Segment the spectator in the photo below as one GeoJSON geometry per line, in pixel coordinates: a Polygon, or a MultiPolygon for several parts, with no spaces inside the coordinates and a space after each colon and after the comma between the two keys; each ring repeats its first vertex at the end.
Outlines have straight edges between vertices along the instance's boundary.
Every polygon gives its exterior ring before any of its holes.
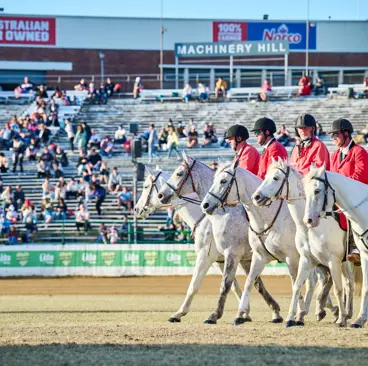
{"type": "Polygon", "coordinates": [[[163,150],[164,144],[166,147],[168,140],[167,142],[168,136],[168,128],[164,127],[163,127],[160,132],[158,138],[158,143],[160,150],[163,150]]]}
{"type": "Polygon", "coordinates": [[[43,152],[40,156],[39,160],[42,161],[44,161],[46,168],[46,169],[48,172],[51,168],[52,160],[53,162],[54,158],[52,154],[46,145],[43,150],[43,152]]]}
{"type": "Polygon", "coordinates": [[[175,241],[176,233],[176,228],[174,224],[172,223],[171,223],[167,225],[163,227],[164,226],[160,226],[158,227],[159,231],[163,232],[165,236],[164,239],[166,241],[171,241],[169,242],[175,241]]]}
{"type": "Polygon", "coordinates": [[[68,208],[63,198],[59,198],[58,200],[58,204],[56,208],[55,216],[55,220],[66,220],[67,218],[68,208]]]}
{"type": "Polygon", "coordinates": [[[51,132],[44,123],[41,123],[40,125],[40,129],[39,136],[38,136],[42,144],[47,145],[51,136],[51,132]]]}
{"type": "Polygon", "coordinates": [[[61,145],[57,145],[54,157],[55,162],[58,162],[63,167],[67,167],[69,164],[66,152],[59,146],[61,145]]]}
{"type": "Polygon", "coordinates": [[[117,244],[118,238],[119,238],[118,233],[116,229],[115,225],[112,225],[110,229],[109,235],[110,243],[111,244],[117,244]]]}
{"type": "Polygon", "coordinates": [[[122,220],[123,218],[123,221],[121,225],[118,230],[119,236],[121,240],[125,240],[124,241],[128,239],[129,229],[128,220],[127,215],[123,215],[122,220]]]}
{"type": "Polygon", "coordinates": [[[102,161],[101,164],[99,172],[99,178],[102,184],[108,184],[109,176],[109,171],[108,169],[105,161],[102,161]]]}
{"type": "Polygon", "coordinates": [[[88,87],[87,83],[86,83],[84,78],[83,77],[80,81],[80,83],[74,86],[74,89],[78,91],[83,91],[88,89],[88,87]]]}
{"type": "Polygon", "coordinates": [[[180,121],[179,120],[178,125],[176,129],[176,132],[179,138],[185,138],[186,136],[184,132],[184,128],[185,129],[182,123],[182,121],[180,121]]]}
{"type": "Polygon", "coordinates": [[[213,160],[213,162],[212,160],[209,164],[210,168],[214,170],[215,171],[216,171],[218,167],[218,163],[217,162],[213,160]]]}
{"type": "Polygon", "coordinates": [[[187,84],[186,85],[183,90],[183,98],[186,104],[187,103],[188,105],[190,98],[191,100],[192,90],[192,89],[189,83],[187,84]]]}
{"type": "Polygon", "coordinates": [[[91,173],[95,171],[99,171],[101,166],[102,159],[100,154],[96,152],[96,148],[92,148],[89,155],[88,160],[89,170],[91,173]]]}
{"type": "Polygon", "coordinates": [[[283,124],[280,129],[277,133],[278,134],[277,141],[283,145],[285,147],[289,145],[290,139],[290,135],[288,130],[287,129],[285,124],[283,124]]]}
{"type": "Polygon", "coordinates": [[[15,209],[18,211],[23,205],[25,201],[25,196],[24,191],[23,191],[21,186],[20,185],[16,185],[16,188],[13,195],[15,209]]]}
{"type": "Polygon", "coordinates": [[[62,91],[58,85],[55,89],[55,91],[51,96],[51,98],[60,99],[62,99],[64,95],[62,91]]]}
{"type": "MultiPolygon", "coordinates": [[[[37,159],[38,149],[37,149],[35,144],[31,142],[31,144],[27,147],[26,152],[26,157],[29,162],[32,161],[36,161],[37,159]]],[[[35,140],[33,139],[32,139],[33,141],[35,140]]]]}
{"type": "Polygon", "coordinates": [[[64,175],[63,169],[61,164],[57,161],[56,160],[53,164],[54,177],[57,178],[63,177],[64,175]]]}
{"type": "Polygon", "coordinates": [[[97,91],[97,97],[99,104],[107,104],[108,95],[107,95],[106,91],[105,86],[104,84],[100,84],[100,88],[97,91]]]}
{"type": "Polygon", "coordinates": [[[55,214],[51,203],[49,199],[48,198],[44,198],[42,201],[41,208],[41,214],[44,220],[46,226],[53,221],[54,217],[55,214]]]}
{"type": "Polygon", "coordinates": [[[108,96],[109,97],[113,95],[114,93],[114,88],[115,84],[112,82],[110,78],[107,78],[105,86],[105,90],[108,96]]]}
{"type": "Polygon", "coordinates": [[[83,171],[87,169],[87,170],[89,169],[89,165],[88,160],[85,153],[83,151],[79,158],[77,164],[77,169],[79,177],[81,174],[82,176],[83,171]]]}
{"type": "Polygon", "coordinates": [[[122,125],[120,125],[116,131],[114,137],[114,144],[117,144],[124,145],[127,139],[126,138],[126,132],[122,125]]]}
{"type": "Polygon", "coordinates": [[[74,145],[75,143],[78,147],[79,154],[81,155],[86,151],[87,137],[86,131],[84,129],[82,125],[78,125],[77,127],[77,131],[74,138],[74,145]]]}
{"type": "Polygon", "coordinates": [[[4,208],[8,201],[12,202],[13,196],[12,190],[11,186],[7,186],[3,191],[1,194],[1,200],[3,204],[3,206],[4,208]]]}
{"type": "Polygon", "coordinates": [[[45,85],[41,85],[40,84],[39,89],[36,94],[37,97],[44,98],[48,99],[48,95],[44,86],[45,85]]]}
{"type": "Polygon", "coordinates": [[[220,93],[220,91],[224,99],[226,97],[226,93],[227,85],[226,81],[225,81],[220,77],[219,77],[216,83],[215,92],[215,98],[218,99],[220,93]]]}
{"type": "Polygon", "coordinates": [[[101,139],[99,135],[98,135],[94,129],[92,129],[91,132],[91,136],[89,140],[89,147],[91,148],[95,148],[99,149],[101,141],[101,139]]]}
{"type": "Polygon", "coordinates": [[[8,245],[15,245],[19,243],[19,239],[17,231],[15,226],[11,226],[10,229],[10,230],[7,236],[8,238],[8,245]]]}
{"type": "Polygon", "coordinates": [[[180,154],[179,154],[177,149],[179,142],[179,140],[175,131],[173,127],[169,127],[168,132],[168,136],[167,140],[168,144],[168,156],[170,159],[172,151],[176,151],[175,152],[177,156],[177,160],[180,160],[180,154]]]}
{"type": "Polygon", "coordinates": [[[66,190],[65,197],[67,200],[73,198],[77,198],[80,187],[78,183],[78,182],[75,181],[75,178],[71,178],[67,184],[66,186],[66,190]]]}
{"type": "Polygon", "coordinates": [[[225,131],[222,138],[220,143],[220,147],[229,148],[231,147],[230,144],[227,139],[227,135],[226,131],[225,131]]]}
{"type": "Polygon", "coordinates": [[[122,178],[118,171],[117,167],[114,167],[112,172],[109,177],[108,185],[108,189],[110,193],[115,194],[118,192],[122,185],[122,178]]]}
{"type": "Polygon", "coordinates": [[[0,144],[1,148],[8,150],[12,145],[12,139],[15,134],[14,130],[11,128],[9,123],[5,123],[4,127],[0,132],[0,144]]]}
{"type": "Polygon", "coordinates": [[[263,102],[267,102],[268,100],[268,95],[272,90],[272,88],[268,80],[266,79],[265,79],[263,84],[261,87],[261,92],[258,96],[258,101],[263,102]]]}
{"type": "Polygon", "coordinates": [[[84,132],[85,130],[86,136],[85,150],[87,150],[87,147],[90,139],[92,135],[92,131],[90,127],[87,123],[87,122],[83,121],[85,122],[82,122],[82,125],[84,132]]]}
{"type": "Polygon", "coordinates": [[[96,208],[98,216],[100,216],[102,215],[101,211],[101,207],[105,199],[105,194],[106,196],[105,190],[101,185],[97,183],[93,183],[91,187],[91,193],[90,191],[89,197],[95,197],[96,199],[96,208]]]}
{"type": "Polygon", "coordinates": [[[217,143],[217,141],[218,141],[215,133],[215,129],[214,129],[212,124],[211,123],[209,124],[205,124],[204,132],[204,136],[202,142],[202,147],[205,147],[210,145],[213,143],[217,143]]]}
{"type": "Polygon", "coordinates": [[[8,164],[6,156],[5,157],[4,153],[0,152],[0,172],[2,173],[6,173],[8,170],[8,164]]]}
{"type": "Polygon", "coordinates": [[[316,120],[316,136],[321,137],[321,136],[325,136],[326,134],[325,130],[324,132],[323,129],[322,125],[318,122],[316,120]]]}
{"type": "Polygon", "coordinates": [[[53,125],[55,127],[59,127],[58,116],[58,112],[59,108],[58,104],[56,104],[54,99],[52,97],[50,100],[50,103],[48,107],[49,114],[46,122],[47,126],[53,125]]]}
{"type": "Polygon", "coordinates": [[[187,241],[188,237],[188,230],[185,223],[183,222],[181,222],[178,228],[176,241],[185,242],[187,241]]]}
{"type": "Polygon", "coordinates": [[[37,178],[45,178],[50,176],[50,172],[45,163],[43,160],[40,160],[37,165],[37,178]]]}
{"type": "Polygon", "coordinates": [[[56,183],[54,193],[54,201],[58,201],[61,199],[65,199],[66,197],[66,185],[63,177],[59,177],[59,181],[56,183]]]}
{"type": "Polygon", "coordinates": [[[67,134],[71,151],[74,152],[74,141],[75,135],[74,126],[70,120],[71,119],[66,119],[65,122],[65,131],[67,134]]]}
{"type": "Polygon", "coordinates": [[[188,136],[187,147],[190,148],[196,147],[198,143],[198,132],[196,131],[196,127],[193,125],[192,124],[190,131],[188,132],[188,136]]]}
{"type": "Polygon", "coordinates": [[[12,149],[13,153],[13,167],[12,172],[14,173],[16,170],[17,165],[19,164],[20,171],[23,173],[23,161],[25,150],[25,145],[22,140],[18,137],[13,136],[13,145],[12,149]]]}
{"type": "Polygon", "coordinates": [[[16,224],[18,220],[18,213],[15,208],[14,205],[10,205],[7,210],[6,217],[11,223],[16,224]]]}
{"type": "Polygon", "coordinates": [[[113,144],[109,136],[107,136],[101,141],[100,148],[100,152],[101,156],[111,158],[112,156],[113,144]]]}
{"type": "Polygon", "coordinates": [[[78,233],[80,233],[80,229],[83,228],[84,228],[84,234],[87,235],[88,235],[88,231],[91,227],[90,223],[89,222],[89,213],[87,209],[85,207],[83,203],[81,203],[80,205],[79,203],[78,209],[76,213],[76,226],[78,233]]]}
{"type": "Polygon", "coordinates": [[[327,94],[327,90],[324,79],[321,77],[317,77],[317,79],[316,83],[313,88],[313,94],[317,96],[320,95],[325,95],[327,94]]]}
{"type": "Polygon", "coordinates": [[[150,164],[152,161],[153,156],[159,157],[155,150],[156,150],[156,144],[158,143],[158,139],[154,124],[151,124],[149,127],[148,149],[149,161],[150,164]]]}
{"type": "Polygon", "coordinates": [[[101,223],[99,229],[99,233],[96,239],[96,243],[101,243],[107,244],[107,239],[108,229],[104,223],[101,223]]]}
{"type": "Polygon", "coordinates": [[[31,93],[33,90],[34,86],[27,76],[25,76],[24,79],[23,83],[14,90],[15,96],[18,97],[19,97],[20,94],[24,94],[31,93]]]}
{"type": "Polygon", "coordinates": [[[299,96],[308,96],[310,95],[312,90],[311,88],[311,84],[310,80],[307,76],[303,75],[298,84],[300,87],[299,92],[299,96]]]}
{"type": "Polygon", "coordinates": [[[198,83],[197,92],[199,96],[199,101],[202,102],[206,101],[208,98],[208,94],[206,88],[202,82],[201,81],[198,83]]]}
{"type": "Polygon", "coordinates": [[[133,88],[133,98],[136,99],[140,97],[140,93],[143,88],[143,86],[141,82],[141,78],[140,77],[136,77],[135,82],[133,88]]]}
{"type": "Polygon", "coordinates": [[[123,205],[127,210],[132,211],[133,211],[133,196],[132,192],[127,189],[127,187],[123,186],[121,191],[122,192],[118,193],[118,204],[119,210],[123,205]]]}
{"type": "Polygon", "coordinates": [[[33,242],[34,240],[34,236],[37,231],[37,219],[36,215],[32,214],[31,214],[24,218],[25,227],[26,231],[25,235],[26,237],[24,241],[29,242],[33,242]]]}
{"type": "Polygon", "coordinates": [[[0,233],[1,235],[5,235],[9,232],[11,224],[9,220],[8,220],[4,214],[1,214],[0,217],[0,233]]]}

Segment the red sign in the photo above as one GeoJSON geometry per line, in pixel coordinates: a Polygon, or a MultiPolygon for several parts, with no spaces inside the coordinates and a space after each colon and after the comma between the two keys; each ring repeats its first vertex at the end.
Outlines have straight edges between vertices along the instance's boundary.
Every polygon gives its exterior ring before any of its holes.
{"type": "Polygon", "coordinates": [[[243,41],[247,41],[247,22],[213,22],[213,42],[222,42],[243,41]]]}
{"type": "Polygon", "coordinates": [[[56,34],[55,25],[56,23],[55,18],[46,18],[24,17],[14,17],[0,16],[0,44],[29,45],[56,45],[56,34]]]}

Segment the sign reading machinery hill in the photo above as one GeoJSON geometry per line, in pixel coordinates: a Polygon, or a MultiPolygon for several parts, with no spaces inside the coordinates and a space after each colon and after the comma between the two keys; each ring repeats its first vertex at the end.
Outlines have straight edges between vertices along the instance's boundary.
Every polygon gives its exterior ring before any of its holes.
{"type": "Polygon", "coordinates": [[[226,56],[244,56],[267,55],[285,54],[289,52],[288,41],[253,41],[249,42],[240,42],[208,43],[175,43],[175,57],[203,57],[226,56]]]}

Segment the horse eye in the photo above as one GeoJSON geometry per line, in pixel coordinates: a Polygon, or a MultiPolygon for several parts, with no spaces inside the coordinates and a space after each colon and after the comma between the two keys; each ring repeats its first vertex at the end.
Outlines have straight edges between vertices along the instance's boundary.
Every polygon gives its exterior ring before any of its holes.
{"type": "Polygon", "coordinates": [[[276,175],[273,179],[274,181],[278,181],[279,179],[278,175],[277,177],[276,175]]]}
{"type": "Polygon", "coordinates": [[[179,177],[181,177],[183,174],[183,172],[178,172],[177,175],[179,177]]]}
{"type": "Polygon", "coordinates": [[[322,191],[320,189],[316,189],[314,193],[317,195],[322,191]]]}
{"type": "Polygon", "coordinates": [[[142,188],[147,189],[149,188],[149,185],[147,185],[142,188]]]}
{"type": "Polygon", "coordinates": [[[227,182],[226,179],[222,179],[220,182],[221,184],[225,184],[227,182]]]}

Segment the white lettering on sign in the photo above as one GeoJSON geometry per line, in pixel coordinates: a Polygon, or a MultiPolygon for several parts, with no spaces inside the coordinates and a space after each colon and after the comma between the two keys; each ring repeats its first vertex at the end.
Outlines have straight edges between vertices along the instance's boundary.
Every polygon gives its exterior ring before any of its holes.
{"type": "Polygon", "coordinates": [[[0,254],[0,263],[5,264],[11,264],[11,256],[8,255],[4,253],[2,254],[0,254]]]}
{"type": "Polygon", "coordinates": [[[49,253],[41,253],[39,258],[41,263],[52,264],[54,263],[55,257],[55,256],[49,253]]]}

